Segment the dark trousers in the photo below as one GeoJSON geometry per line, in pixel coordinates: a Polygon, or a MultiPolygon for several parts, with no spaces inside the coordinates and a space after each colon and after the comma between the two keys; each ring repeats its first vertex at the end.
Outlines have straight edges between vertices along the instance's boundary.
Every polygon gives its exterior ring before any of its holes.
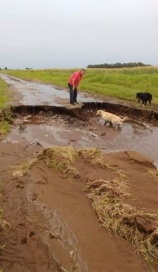
{"type": "Polygon", "coordinates": [[[70,104],[77,102],[77,89],[76,87],[74,91],[73,88],[73,86],[72,85],[68,83],[68,85],[70,92],[70,104]]]}

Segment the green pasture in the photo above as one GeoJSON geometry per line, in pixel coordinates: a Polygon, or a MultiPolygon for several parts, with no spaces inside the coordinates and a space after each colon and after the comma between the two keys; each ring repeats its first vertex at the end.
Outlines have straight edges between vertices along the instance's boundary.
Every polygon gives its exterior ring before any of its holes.
{"type": "MultiPolygon", "coordinates": [[[[6,83],[0,78],[0,113],[3,110],[5,110],[6,116],[9,116],[10,114],[7,108],[9,99],[10,97],[8,87],[6,83]]],[[[2,136],[2,135],[6,134],[9,130],[9,126],[10,127],[7,121],[2,117],[0,117],[0,140],[2,136]]]]}
{"type": "MultiPolygon", "coordinates": [[[[152,93],[153,97],[153,104],[158,105],[158,67],[144,67],[142,68],[133,68],[111,69],[86,69],[86,72],[80,84],[79,89],[86,92],[110,97],[117,98],[130,101],[136,101],[135,96],[137,92],[148,92],[152,93]]],[[[72,72],[77,69],[48,69],[46,70],[5,70],[4,72],[11,75],[24,79],[30,80],[34,80],[47,83],[55,84],[60,86],[67,87],[67,83],[68,79],[72,72]]]]}
{"type": "Polygon", "coordinates": [[[7,84],[0,78],[0,110],[1,110],[7,107],[7,105],[9,98],[9,93],[7,84]]]}

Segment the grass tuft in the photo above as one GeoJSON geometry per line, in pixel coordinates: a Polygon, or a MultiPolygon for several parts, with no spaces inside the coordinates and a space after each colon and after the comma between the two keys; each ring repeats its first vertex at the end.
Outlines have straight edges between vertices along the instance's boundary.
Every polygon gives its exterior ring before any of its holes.
{"type": "Polygon", "coordinates": [[[150,266],[158,265],[158,214],[152,214],[146,213],[142,210],[132,206],[129,204],[130,196],[128,192],[128,188],[126,184],[126,175],[118,173],[116,178],[112,180],[105,180],[101,179],[88,181],[84,189],[88,192],[88,198],[92,200],[92,205],[98,217],[98,219],[102,226],[106,228],[109,231],[110,235],[114,234],[122,237],[127,240],[136,248],[137,252],[142,254],[150,266]]]}
{"type": "Polygon", "coordinates": [[[158,170],[157,169],[155,170],[148,170],[148,174],[157,182],[158,182],[158,170]]]}
{"type": "Polygon", "coordinates": [[[39,160],[36,158],[34,159],[33,159],[24,163],[17,167],[16,166],[16,170],[13,172],[13,176],[21,177],[27,175],[32,166],[39,160]]]}
{"type": "Polygon", "coordinates": [[[8,102],[10,97],[9,94],[9,92],[7,84],[0,78],[0,138],[1,140],[2,136],[9,132],[10,128],[10,126],[8,120],[10,121],[11,117],[10,118],[10,113],[7,109],[8,102]]]}
{"type": "Polygon", "coordinates": [[[78,155],[76,151],[73,147],[55,147],[47,149],[39,156],[40,160],[41,158],[45,160],[46,164],[50,167],[51,167],[62,176],[65,177],[79,177],[81,176],[79,172],[76,169],[74,165],[75,160],[77,159],[77,155],[78,155]]]}

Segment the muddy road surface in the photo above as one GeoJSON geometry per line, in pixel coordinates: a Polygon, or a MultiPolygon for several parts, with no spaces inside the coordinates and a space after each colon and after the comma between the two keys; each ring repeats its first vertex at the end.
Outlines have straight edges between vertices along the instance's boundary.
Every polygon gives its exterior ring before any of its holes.
{"type": "Polygon", "coordinates": [[[0,255],[0,268],[5,272],[44,272],[48,271],[85,272],[148,272],[153,271],[141,255],[137,254],[137,250],[127,241],[109,233],[106,229],[101,226],[84,189],[86,180],[106,178],[110,180],[115,179],[118,171],[125,171],[128,176],[127,180],[129,191],[131,195],[131,204],[143,209],[148,212],[157,212],[158,202],[157,198],[158,188],[157,184],[158,177],[156,168],[158,164],[158,155],[157,151],[158,141],[158,131],[157,120],[150,120],[134,111],[129,113],[121,110],[114,99],[111,103],[112,112],[129,118],[123,124],[122,129],[115,129],[109,125],[105,126],[103,120],[96,116],[96,109],[105,107],[101,100],[85,94],[79,94],[78,100],[81,104],[73,107],[68,104],[69,91],[50,85],[27,81],[4,75],[0,76],[9,84],[12,95],[13,124],[11,126],[11,131],[0,143],[1,204],[6,222],[6,227],[1,232],[0,244],[2,249],[0,255]],[[46,149],[53,146],[83,148],[98,148],[103,152],[107,164],[114,166],[115,170],[109,171],[110,167],[105,169],[90,164],[87,158],[77,161],[76,166],[79,173],[81,173],[80,178],[64,178],[51,168],[43,161],[36,158],[46,149]],[[28,164],[34,159],[38,161],[28,170],[28,164]],[[94,107],[90,107],[88,102],[101,103],[94,107]]]}

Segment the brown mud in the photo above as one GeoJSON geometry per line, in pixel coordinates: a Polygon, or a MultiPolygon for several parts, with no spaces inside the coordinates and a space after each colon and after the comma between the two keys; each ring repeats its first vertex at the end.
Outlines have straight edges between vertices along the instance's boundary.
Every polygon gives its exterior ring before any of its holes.
{"type": "Polygon", "coordinates": [[[83,190],[85,180],[101,178],[112,179],[118,169],[125,170],[128,174],[128,184],[131,197],[131,203],[137,207],[141,207],[148,212],[156,212],[158,203],[157,195],[158,191],[156,170],[151,160],[134,152],[123,152],[113,153],[105,155],[106,163],[115,166],[115,171],[106,170],[89,164],[88,160],[80,160],[75,166],[82,175],[82,179],[67,179],[63,178],[53,170],[49,168],[41,160],[35,164],[27,175],[23,176],[17,173],[17,166],[37,156],[44,149],[38,145],[29,145],[26,142],[22,144],[0,144],[1,186],[1,207],[5,216],[5,220],[10,224],[1,233],[1,243],[2,247],[0,257],[0,264],[3,271],[69,271],[101,271],[118,271],[122,272],[129,271],[147,272],[151,270],[142,257],[137,254],[131,244],[123,239],[109,234],[107,230],[102,228],[98,222],[97,217],[91,206],[91,201],[87,199],[87,194],[83,190]],[[155,174],[155,179],[151,174],[155,174]]]}

